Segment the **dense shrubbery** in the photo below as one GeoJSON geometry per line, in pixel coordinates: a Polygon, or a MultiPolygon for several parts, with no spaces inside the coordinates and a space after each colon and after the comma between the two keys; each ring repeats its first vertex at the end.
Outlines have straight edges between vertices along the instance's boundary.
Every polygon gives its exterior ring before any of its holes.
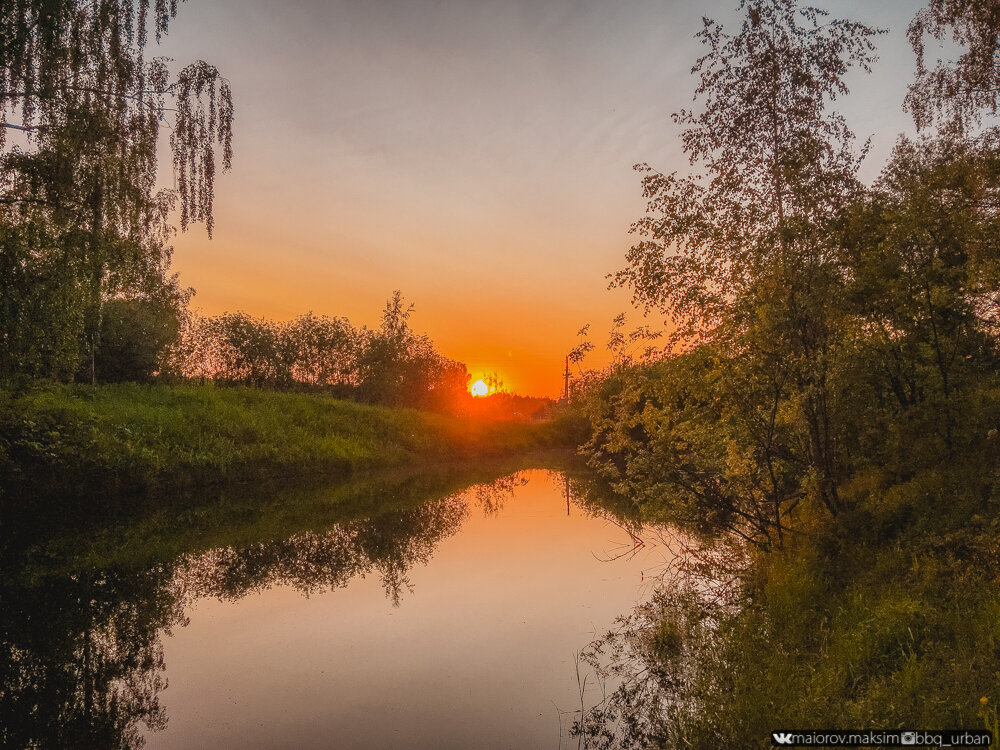
{"type": "MultiPolygon", "coordinates": [[[[807,513],[800,514],[782,549],[766,553],[752,549],[734,579],[732,569],[720,572],[707,553],[704,570],[731,585],[720,592],[700,579],[667,580],[653,603],[622,623],[613,635],[597,642],[589,656],[598,670],[628,677],[627,687],[591,712],[585,726],[596,747],[654,747],[703,749],[770,746],[770,732],[783,728],[938,727],[988,728],[995,719],[1000,693],[997,677],[1000,660],[1000,549],[1000,488],[995,477],[999,447],[994,437],[976,451],[933,462],[928,451],[910,462],[911,473],[904,479],[891,469],[872,468],[854,475],[840,490],[847,508],[835,519],[807,513]],[[671,653],[657,648],[658,634],[667,623],[678,630],[671,653]]],[[[1000,403],[1000,391],[988,400],[1000,403]]]]}
{"type": "MultiPolygon", "coordinates": [[[[20,328],[19,335],[38,338],[25,346],[27,351],[40,348],[37,359],[16,359],[1,368],[8,379],[14,377],[106,383],[192,380],[286,390],[313,390],[342,397],[390,406],[407,406],[464,413],[469,411],[468,374],[465,365],[441,355],[427,336],[417,334],[408,326],[411,311],[397,291],[386,305],[381,324],[377,329],[357,328],[346,319],[307,313],[287,322],[277,322],[237,312],[205,317],[187,311],[191,291],[179,288],[174,277],[164,284],[153,278],[140,288],[103,299],[99,333],[94,339],[93,356],[74,333],[60,343],[49,339],[48,334],[20,328]],[[63,346],[63,355],[49,350],[63,346]]],[[[20,346],[11,335],[6,339],[9,346],[20,346]]]]}
{"type": "Polygon", "coordinates": [[[214,317],[193,316],[186,326],[176,347],[167,354],[165,372],[180,377],[257,386],[286,387],[296,382],[304,384],[330,387],[353,384],[357,344],[357,332],[346,320],[306,314],[285,324],[252,317],[244,313],[227,313],[214,317]]]}

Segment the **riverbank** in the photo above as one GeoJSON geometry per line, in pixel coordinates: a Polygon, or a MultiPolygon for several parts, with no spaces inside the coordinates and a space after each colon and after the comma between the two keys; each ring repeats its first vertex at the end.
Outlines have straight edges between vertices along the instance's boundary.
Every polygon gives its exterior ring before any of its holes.
{"type": "Polygon", "coordinates": [[[903,481],[888,480],[886,474],[872,471],[855,477],[846,494],[854,509],[835,519],[816,520],[783,550],[758,555],[744,576],[739,613],[721,617],[714,649],[700,655],[701,672],[697,681],[703,710],[672,725],[670,747],[713,747],[761,742],[777,729],[814,728],[992,729],[996,743],[997,706],[1000,701],[1000,543],[999,495],[992,465],[957,458],[951,465],[927,469],[903,481]]]}
{"type": "Polygon", "coordinates": [[[577,436],[569,419],[534,425],[467,420],[412,410],[370,406],[323,396],[214,386],[117,385],[109,386],[41,386],[16,394],[0,391],[0,475],[9,494],[68,492],[77,495],[171,492],[205,485],[311,475],[339,478],[366,470],[444,461],[503,456],[576,444],[577,436]]]}
{"type": "Polygon", "coordinates": [[[789,519],[792,526],[783,547],[767,551],[753,547],[738,571],[706,567],[731,583],[725,601],[706,600],[703,587],[667,586],[655,604],[633,619],[630,645],[614,658],[638,676],[645,690],[616,696],[607,710],[593,712],[591,731],[608,728],[616,735],[615,747],[637,739],[639,746],[696,749],[770,746],[772,731],[794,729],[989,729],[996,745],[1000,696],[1000,496],[995,437],[964,451],[936,457],[925,453],[920,467],[902,474],[887,466],[859,470],[841,487],[845,509],[834,518],[809,508],[789,519]]]}

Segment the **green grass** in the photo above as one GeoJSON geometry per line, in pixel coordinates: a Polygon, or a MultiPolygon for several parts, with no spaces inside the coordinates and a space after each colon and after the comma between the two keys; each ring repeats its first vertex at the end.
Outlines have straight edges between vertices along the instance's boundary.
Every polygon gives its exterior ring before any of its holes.
{"type": "Polygon", "coordinates": [[[574,443],[563,424],[528,425],[479,422],[410,410],[375,407],[321,396],[213,386],[117,385],[92,387],[76,386],[39,387],[17,394],[0,391],[0,467],[6,486],[23,485],[36,493],[44,491],[171,490],[207,484],[319,473],[330,476],[347,476],[361,470],[460,459],[507,455],[574,443]]]}
{"type": "Polygon", "coordinates": [[[685,689],[697,709],[666,711],[659,733],[663,747],[771,747],[770,732],[780,728],[986,728],[994,726],[1000,695],[1000,501],[993,466],[971,457],[946,468],[927,469],[904,482],[873,475],[858,479],[848,499],[855,509],[835,519],[801,519],[806,533],[782,550],[757,554],[745,577],[738,610],[722,617],[710,635],[701,632],[696,636],[711,644],[690,657],[697,677],[685,689]]]}

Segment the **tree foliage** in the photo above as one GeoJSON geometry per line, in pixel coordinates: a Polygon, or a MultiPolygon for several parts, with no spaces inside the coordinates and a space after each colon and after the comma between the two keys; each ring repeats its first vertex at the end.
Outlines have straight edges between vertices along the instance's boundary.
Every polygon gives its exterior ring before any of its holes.
{"type": "Polygon", "coordinates": [[[167,357],[166,370],[176,376],[274,388],[316,388],[331,391],[341,396],[387,405],[450,409],[467,396],[468,374],[464,365],[440,355],[428,337],[414,333],[408,322],[413,309],[397,290],[387,302],[379,329],[355,328],[347,319],[305,314],[283,324],[243,313],[227,313],[212,317],[194,316],[187,322],[178,342],[167,357]]]}
{"type": "Polygon", "coordinates": [[[918,129],[928,127],[936,120],[967,125],[979,124],[983,114],[996,115],[1000,104],[1000,7],[992,0],[931,0],[928,6],[918,11],[906,32],[917,59],[917,72],[906,99],[906,106],[913,116],[918,129]],[[933,68],[928,68],[926,42],[928,36],[938,42],[949,39],[962,50],[957,60],[950,62],[939,60],[933,68]]]}
{"type": "MultiPolygon", "coordinates": [[[[743,2],[744,22],[734,35],[708,19],[700,36],[709,51],[694,65],[700,109],[678,113],[684,147],[700,175],[665,175],[641,165],[648,212],[632,228],[639,238],[613,283],[630,287],[637,302],[670,318],[676,327],[666,360],[653,366],[624,359],[597,380],[584,381],[580,398],[595,430],[587,448],[593,461],[623,488],[672,518],[694,524],[721,523],[763,546],[780,543],[796,510],[817,507],[834,516],[846,509],[841,490],[857,471],[873,462],[905,473],[918,456],[952,455],[976,440],[968,410],[996,366],[1000,181],[997,134],[989,129],[974,135],[950,121],[932,136],[900,140],[877,182],[866,188],[855,176],[865,151],[829,104],[847,92],[843,77],[852,66],[866,71],[874,59],[873,29],[783,0],[743,2]]],[[[991,10],[973,3],[934,3],[919,14],[911,27],[934,33],[937,24],[966,22],[964,41],[990,44],[991,10]]],[[[919,65],[915,87],[933,107],[965,107],[969,102],[962,91],[942,88],[930,97],[919,65]]]]}
{"type": "Polygon", "coordinates": [[[409,319],[414,307],[405,303],[398,289],[386,303],[380,328],[365,335],[358,360],[358,387],[362,399],[390,405],[429,406],[443,406],[456,397],[465,395],[469,377],[466,366],[440,355],[428,337],[415,334],[409,326],[409,319]]]}
{"type": "Polygon", "coordinates": [[[836,20],[823,23],[825,12],[810,8],[800,9],[793,0],[742,3],[746,16],[739,34],[731,35],[709,18],[698,36],[710,50],[692,68],[700,80],[694,96],[703,103],[698,111],[681,110],[673,119],[686,127],[681,141],[693,164],[706,171],[688,176],[665,175],[639,164],[648,211],[630,230],[642,239],[627,253],[628,267],[614,276],[615,285],[628,286],[645,309],[661,308],[672,317],[681,339],[710,334],[724,321],[740,296],[777,269],[790,271],[824,257],[810,224],[832,210],[855,188],[854,175],[860,155],[853,150],[853,135],[840,116],[826,112],[826,103],[847,91],[843,78],[852,65],[866,70],[875,58],[871,38],[877,32],[861,24],[836,20]]]}
{"type": "Polygon", "coordinates": [[[147,382],[160,373],[164,362],[164,353],[178,342],[182,326],[187,318],[187,306],[191,291],[179,287],[176,276],[170,279],[168,284],[137,294],[112,298],[105,302],[101,322],[100,341],[96,356],[97,379],[101,382],[147,382]]]}
{"type": "MultiPolygon", "coordinates": [[[[700,79],[694,95],[701,109],[678,112],[674,120],[689,127],[682,134],[684,149],[704,174],[689,176],[663,175],[641,164],[648,213],[631,228],[641,239],[627,254],[628,266],[616,275],[613,284],[631,287],[636,301],[666,313],[675,323],[674,344],[714,346],[726,365],[720,387],[741,393],[741,408],[749,412],[729,424],[753,425],[757,412],[768,416],[764,427],[749,434],[757,461],[767,468],[772,521],[780,518],[780,505],[794,497],[774,468],[776,461],[789,461],[809,475],[810,493],[832,512],[837,512],[840,458],[835,435],[839,408],[829,387],[830,370],[835,367],[830,302],[843,292],[833,229],[838,212],[861,191],[855,173],[866,148],[855,149],[854,137],[842,117],[827,110],[828,103],[848,92],[843,78],[852,66],[868,70],[875,57],[872,37],[879,32],[860,23],[827,19],[825,12],[786,0],[741,3],[745,16],[737,35],[708,18],[699,36],[708,49],[692,70],[700,79]],[[774,430],[782,404],[795,404],[781,415],[797,425],[798,439],[776,444],[774,430]]],[[[743,496],[756,509],[755,492],[743,496]]],[[[744,478],[759,485],[761,478],[744,478]]]]}
{"type": "Polygon", "coordinates": [[[200,60],[183,68],[172,80],[166,58],[147,58],[148,31],[152,30],[158,43],[178,9],[177,0],[157,0],[151,9],[148,0],[15,0],[0,7],[0,31],[5,43],[0,48],[0,137],[12,128],[27,133],[36,153],[14,161],[23,165],[32,161],[50,170],[38,184],[39,194],[14,200],[40,199],[51,206],[78,198],[70,172],[75,167],[89,170],[92,184],[84,186],[91,203],[80,211],[100,209],[103,226],[116,228],[121,235],[142,234],[155,215],[156,144],[169,106],[172,110],[171,145],[177,174],[182,228],[190,221],[205,221],[211,231],[217,146],[225,169],[231,164],[233,107],[229,84],[214,67],[200,60]]]}
{"type": "Polygon", "coordinates": [[[177,2],[137,0],[20,0],[0,4],[0,195],[0,228],[4,291],[13,301],[0,320],[0,359],[5,372],[60,377],[76,371],[75,360],[85,353],[94,379],[104,300],[134,293],[156,279],[167,283],[171,210],[179,207],[181,228],[202,221],[212,233],[215,167],[229,168],[232,154],[233,103],[228,83],[212,65],[198,61],[171,75],[167,59],[147,57],[148,33],[159,41],[177,11],[177,2]],[[157,146],[162,126],[170,127],[177,190],[157,190],[157,146]],[[19,331],[48,326],[54,340],[33,347],[19,331]],[[68,303],[73,315],[46,314],[68,303]],[[64,344],[75,337],[80,341],[75,349],[64,344]]]}

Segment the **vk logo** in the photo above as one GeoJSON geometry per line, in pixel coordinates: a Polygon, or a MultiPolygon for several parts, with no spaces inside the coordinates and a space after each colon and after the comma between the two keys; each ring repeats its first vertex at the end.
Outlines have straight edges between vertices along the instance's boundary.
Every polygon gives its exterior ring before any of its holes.
{"type": "Polygon", "coordinates": [[[793,743],[793,737],[792,733],[782,732],[773,732],[772,737],[775,744],[782,745],[788,745],[793,743]]]}

